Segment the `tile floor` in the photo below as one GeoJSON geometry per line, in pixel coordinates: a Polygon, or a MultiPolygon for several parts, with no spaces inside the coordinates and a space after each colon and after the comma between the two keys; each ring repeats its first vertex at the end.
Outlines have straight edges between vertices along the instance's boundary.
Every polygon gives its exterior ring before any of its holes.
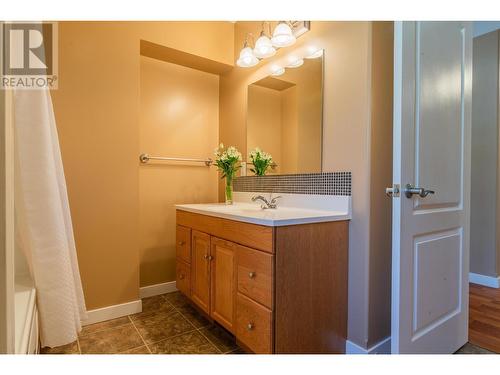
{"type": "MultiPolygon", "coordinates": [[[[95,324],[84,327],[76,342],[60,347],[42,349],[42,354],[203,354],[244,353],[236,344],[234,337],[218,326],[210,322],[194,309],[183,295],[177,292],[143,299],[143,311],[140,313],[95,324]]],[[[492,299],[494,304],[500,304],[500,292],[487,288],[471,285],[471,321],[470,334],[472,343],[468,343],[458,350],[455,354],[496,354],[482,347],[489,348],[488,345],[481,345],[482,341],[477,337],[489,337],[489,332],[487,336],[480,336],[474,330],[473,322],[480,317],[477,311],[482,305],[486,293],[492,299]],[[496,293],[494,299],[491,293],[496,293]],[[477,346],[473,344],[479,344],[484,347],[477,346]]],[[[494,311],[500,314],[500,310],[494,311]]]]}
{"type": "Polygon", "coordinates": [[[244,353],[236,344],[234,337],[223,329],[207,320],[191,306],[186,298],[178,292],[161,295],[143,299],[143,311],[140,313],[95,324],[84,327],[76,342],[61,347],[41,349],[43,354],[204,354],[215,354],[244,353]]]}

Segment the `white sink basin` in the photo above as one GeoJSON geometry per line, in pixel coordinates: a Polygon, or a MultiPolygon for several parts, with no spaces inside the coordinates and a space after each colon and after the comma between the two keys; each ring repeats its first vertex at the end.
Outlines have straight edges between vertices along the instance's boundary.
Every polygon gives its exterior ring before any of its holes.
{"type": "MultiPolygon", "coordinates": [[[[341,199],[333,203],[318,205],[318,195],[310,200],[312,208],[308,208],[304,202],[300,203],[300,207],[290,207],[285,204],[293,202],[296,198],[291,198],[284,194],[280,205],[278,202],[278,208],[274,209],[262,209],[260,203],[236,202],[232,205],[209,203],[211,204],[186,204],[176,205],[176,209],[185,211],[250,223],[269,226],[278,226],[302,224],[318,222],[348,220],[351,218],[350,213],[350,197],[330,196],[325,199],[341,199]],[[319,209],[316,207],[324,207],[327,209],[319,209]]],[[[308,195],[302,195],[299,199],[305,199],[307,204],[308,195]]]]}

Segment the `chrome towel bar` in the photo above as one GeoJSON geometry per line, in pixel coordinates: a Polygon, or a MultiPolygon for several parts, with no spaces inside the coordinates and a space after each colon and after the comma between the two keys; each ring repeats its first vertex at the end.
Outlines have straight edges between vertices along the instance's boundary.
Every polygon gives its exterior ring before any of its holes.
{"type": "Polygon", "coordinates": [[[140,162],[145,164],[146,163],[147,163],[151,160],[172,161],[179,162],[191,162],[204,163],[207,167],[212,165],[213,164],[213,160],[211,158],[205,159],[180,158],[166,157],[155,156],[151,156],[147,154],[141,154],[139,158],[140,162]]]}

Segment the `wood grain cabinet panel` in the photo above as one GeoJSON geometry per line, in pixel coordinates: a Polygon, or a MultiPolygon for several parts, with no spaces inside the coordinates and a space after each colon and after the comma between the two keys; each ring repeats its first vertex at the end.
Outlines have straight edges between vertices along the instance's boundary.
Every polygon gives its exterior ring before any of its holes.
{"type": "Polygon", "coordinates": [[[176,230],[176,254],[177,258],[182,260],[187,263],[191,263],[191,229],[183,226],[177,225],[176,230]]]}
{"type": "Polygon", "coordinates": [[[237,297],[237,313],[236,324],[237,328],[236,335],[237,339],[254,352],[258,354],[269,354],[273,352],[272,343],[272,332],[273,328],[272,316],[272,312],[268,309],[238,292],[237,297]]]}
{"type": "Polygon", "coordinates": [[[208,234],[192,230],[192,243],[191,260],[191,298],[193,302],[197,304],[199,308],[209,315],[210,311],[210,237],[208,234]]]}
{"type": "Polygon", "coordinates": [[[236,285],[236,244],[231,242],[212,237],[211,244],[211,317],[231,332],[234,332],[236,285]]]}
{"type": "Polygon", "coordinates": [[[272,308],[273,263],[273,256],[269,254],[242,246],[237,246],[237,259],[238,291],[250,298],[267,307],[272,308]]]}
{"type": "Polygon", "coordinates": [[[240,244],[271,253],[273,252],[273,236],[274,228],[270,227],[215,217],[178,210],[176,216],[177,224],[199,231],[204,232],[216,237],[221,238],[240,244]]]}
{"type": "Polygon", "coordinates": [[[176,288],[190,298],[191,292],[190,287],[191,283],[191,279],[190,265],[179,259],[176,263],[176,288]]]}

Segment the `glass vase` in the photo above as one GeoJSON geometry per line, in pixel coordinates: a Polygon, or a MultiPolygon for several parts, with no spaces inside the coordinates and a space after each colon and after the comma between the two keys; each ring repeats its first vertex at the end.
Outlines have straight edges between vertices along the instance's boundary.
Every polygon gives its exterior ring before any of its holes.
{"type": "Polygon", "coordinates": [[[232,205],[233,203],[233,180],[232,176],[226,176],[225,196],[225,204],[228,205],[232,205]]]}

